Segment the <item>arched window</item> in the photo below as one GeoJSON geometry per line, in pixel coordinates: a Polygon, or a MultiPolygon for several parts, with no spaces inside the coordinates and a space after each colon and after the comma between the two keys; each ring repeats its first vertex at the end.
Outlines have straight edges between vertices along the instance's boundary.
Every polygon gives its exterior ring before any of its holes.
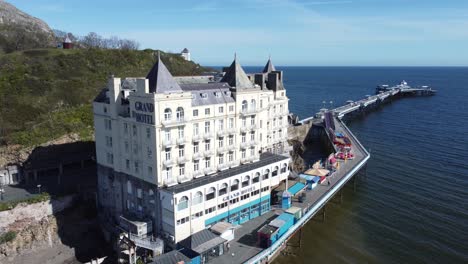
{"type": "Polygon", "coordinates": [[[172,112],[170,108],[166,108],[164,111],[164,120],[167,121],[171,120],[172,116],[172,112]]]}
{"type": "Polygon", "coordinates": [[[272,177],[274,177],[278,175],[279,167],[277,166],[275,166],[273,171],[272,172],[272,177]]]}
{"type": "Polygon", "coordinates": [[[251,102],[251,109],[254,110],[256,109],[256,103],[255,99],[252,99],[251,102]]]}
{"type": "Polygon", "coordinates": [[[228,185],[225,183],[223,183],[220,187],[218,193],[219,196],[223,195],[227,193],[227,189],[228,185]]]}
{"type": "Polygon", "coordinates": [[[216,190],[214,187],[210,187],[206,193],[205,200],[207,201],[215,198],[215,194],[216,190]]]}
{"type": "Polygon", "coordinates": [[[132,185],[130,181],[127,181],[127,190],[128,194],[132,194],[132,185]]]}
{"type": "Polygon", "coordinates": [[[231,184],[231,191],[235,191],[239,189],[239,180],[235,179],[231,184]]]}
{"type": "Polygon", "coordinates": [[[184,109],[182,107],[178,107],[176,110],[176,117],[177,121],[183,121],[184,119],[184,109]]]}
{"type": "Polygon", "coordinates": [[[243,102],[242,100],[242,112],[246,112],[248,107],[248,103],[245,99],[243,102]]]}
{"type": "Polygon", "coordinates": [[[202,192],[198,191],[198,193],[197,191],[193,197],[192,202],[193,205],[199,204],[203,202],[203,196],[202,192]]]}
{"type": "Polygon", "coordinates": [[[256,172],[254,177],[253,178],[252,182],[254,183],[258,183],[260,179],[260,173],[258,172],[256,172]]]}
{"type": "Polygon", "coordinates": [[[250,176],[246,175],[248,176],[245,176],[242,182],[242,187],[247,187],[249,184],[250,180],[250,176]]]}
{"type": "Polygon", "coordinates": [[[270,170],[268,169],[266,169],[263,176],[263,180],[268,179],[269,178],[270,170]]]}
{"type": "Polygon", "coordinates": [[[183,196],[179,201],[178,205],[178,209],[179,211],[188,208],[188,201],[189,201],[187,196],[183,196]]]}
{"type": "Polygon", "coordinates": [[[282,166],[281,171],[281,173],[285,173],[287,170],[287,165],[285,162],[282,166]]]}

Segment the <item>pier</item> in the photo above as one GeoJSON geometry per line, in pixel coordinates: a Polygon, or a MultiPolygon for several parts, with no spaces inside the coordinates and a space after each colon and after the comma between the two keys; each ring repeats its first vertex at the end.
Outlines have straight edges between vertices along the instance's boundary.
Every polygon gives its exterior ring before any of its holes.
{"type": "MultiPolygon", "coordinates": [[[[210,263],[269,263],[285,249],[289,240],[297,233],[301,234],[301,229],[305,225],[315,216],[320,213],[325,221],[325,207],[330,200],[336,195],[340,195],[340,201],[342,198],[341,193],[342,189],[353,177],[357,177],[357,173],[366,166],[367,162],[370,158],[370,154],[366,149],[349,129],[342,120],[343,117],[349,114],[366,109],[372,106],[389,100],[396,97],[410,95],[431,95],[435,94],[435,90],[427,89],[391,89],[365,98],[355,102],[350,102],[340,107],[327,111],[322,110],[314,116],[299,121],[300,125],[305,126],[311,131],[313,125],[319,125],[324,126],[325,113],[332,112],[332,117],[331,122],[335,132],[338,132],[349,138],[353,147],[354,159],[350,160],[341,160],[339,167],[329,178],[329,184],[320,184],[312,190],[305,192],[305,199],[301,202],[293,200],[291,205],[303,209],[303,215],[291,228],[269,247],[265,249],[260,247],[256,244],[256,232],[276,216],[285,211],[278,206],[273,206],[271,211],[240,226],[236,231],[236,238],[230,242],[230,248],[229,252],[210,261],[210,263]]],[[[332,141],[331,135],[326,132],[325,135],[329,141],[332,141]]],[[[301,244],[301,238],[299,238],[299,247],[301,244]]],[[[355,184],[356,178],[353,179],[355,184]]]]}

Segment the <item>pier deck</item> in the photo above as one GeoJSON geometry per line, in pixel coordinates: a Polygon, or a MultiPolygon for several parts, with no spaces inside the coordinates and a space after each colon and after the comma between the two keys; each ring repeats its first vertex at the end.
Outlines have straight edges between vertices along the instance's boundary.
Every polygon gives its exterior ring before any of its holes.
{"type": "Polygon", "coordinates": [[[273,208],[273,210],[242,225],[236,231],[236,238],[230,242],[230,251],[225,254],[210,261],[210,263],[257,263],[266,258],[270,259],[280,250],[282,245],[298,230],[310,220],[352,177],[356,173],[362,168],[369,158],[369,154],[342,121],[335,118],[336,131],[338,131],[349,137],[353,144],[355,157],[353,160],[341,161],[339,168],[330,179],[330,185],[324,184],[318,186],[312,190],[306,192],[306,197],[305,201],[301,203],[297,202],[297,199],[293,199],[293,206],[299,207],[304,209],[303,217],[276,242],[271,247],[266,249],[256,246],[257,239],[257,230],[266,224],[278,214],[284,211],[279,208],[273,208]]]}

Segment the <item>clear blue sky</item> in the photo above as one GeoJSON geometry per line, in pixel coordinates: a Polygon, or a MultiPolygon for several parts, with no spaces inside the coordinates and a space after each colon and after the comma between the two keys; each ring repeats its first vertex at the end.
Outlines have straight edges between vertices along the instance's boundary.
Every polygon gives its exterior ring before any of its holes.
{"type": "Polygon", "coordinates": [[[175,1],[135,0],[129,1],[107,0],[70,0],[66,1],[50,0],[10,0],[12,4],[29,13],[44,20],[53,28],[69,31],[81,35],[93,31],[105,36],[114,35],[134,39],[141,43],[141,47],[177,52],[186,47],[191,51],[193,59],[205,65],[225,65],[231,63],[235,51],[242,65],[264,65],[270,53],[275,65],[381,65],[468,66],[468,0],[295,0],[175,1]]]}

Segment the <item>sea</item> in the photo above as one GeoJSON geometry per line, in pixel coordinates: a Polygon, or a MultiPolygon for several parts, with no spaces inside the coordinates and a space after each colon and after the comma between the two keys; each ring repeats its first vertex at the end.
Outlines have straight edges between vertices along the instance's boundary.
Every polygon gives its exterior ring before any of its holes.
{"type": "MultiPolygon", "coordinates": [[[[378,84],[396,85],[404,80],[413,86],[427,85],[437,90],[436,96],[399,98],[364,115],[355,117],[345,122],[372,155],[364,177],[359,178],[355,192],[352,185],[344,188],[342,203],[330,203],[327,207],[325,222],[318,215],[303,228],[301,248],[296,242],[287,248],[286,253],[275,260],[276,264],[314,263],[468,263],[468,68],[458,67],[276,67],[284,72],[284,82],[289,100],[289,111],[298,115],[300,119],[314,115],[321,108],[339,107],[349,100],[357,100],[374,93],[378,84]]],[[[246,72],[257,72],[262,69],[258,67],[245,67],[246,72]]],[[[297,236],[291,242],[297,241],[297,236]]]]}

